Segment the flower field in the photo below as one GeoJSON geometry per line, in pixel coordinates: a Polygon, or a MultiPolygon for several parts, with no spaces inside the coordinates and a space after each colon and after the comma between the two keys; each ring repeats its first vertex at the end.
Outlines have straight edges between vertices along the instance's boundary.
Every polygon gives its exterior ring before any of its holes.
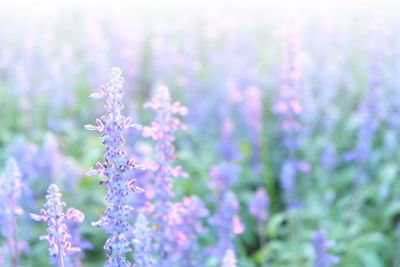
{"type": "Polygon", "coordinates": [[[0,5],[0,217],[0,266],[11,267],[299,267],[400,267],[400,39],[398,5],[359,6],[351,3],[334,5],[284,5],[268,1],[197,3],[161,4],[157,7],[137,2],[87,3],[28,5],[0,5]]]}

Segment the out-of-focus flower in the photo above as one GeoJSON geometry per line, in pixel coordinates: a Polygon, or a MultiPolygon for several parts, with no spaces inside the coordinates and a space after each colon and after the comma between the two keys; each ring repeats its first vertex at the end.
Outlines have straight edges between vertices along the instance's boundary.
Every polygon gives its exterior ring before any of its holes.
{"type": "Polygon", "coordinates": [[[135,227],[134,232],[135,230],[134,239],[134,253],[135,265],[143,267],[149,267],[153,266],[152,254],[152,250],[151,248],[152,244],[151,233],[148,222],[145,216],[141,212],[136,219],[135,227]]]}
{"type": "Polygon", "coordinates": [[[278,100],[273,108],[273,112],[279,114],[284,138],[283,142],[287,151],[287,159],[282,167],[280,178],[281,185],[284,190],[286,206],[291,207],[296,200],[295,192],[296,186],[296,173],[295,169],[297,169],[296,152],[298,144],[297,135],[301,127],[299,117],[303,110],[300,100],[300,96],[298,91],[300,86],[301,70],[301,59],[298,47],[298,36],[293,24],[291,24],[289,28],[286,44],[286,60],[284,66],[284,71],[281,88],[280,88],[278,100]]]}
{"type": "Polygon", "coordinates": [[[260,187],[258,188],[257,188],[256,192],[253,198],[250,203],[249,209],[252,215],[256,217],[259,221],[264,222],[266,221],[268,216],[267,211],[267,209],[269,205],[269,198],[267,193],[264,188],[260,187]]]}
{"type": "Polygon", "coordinates": [[[172,102],[168,88],[164,86],[158,86],[154,96],[151,101],[145,104],[144,107],[154,110],[155,114],[155,119],[151,125],[143,128],[143,136],[153,139],[156,143],[156,159],[151,165],[151,178],[154,185],[154,196],[149,201],[153,203],[153,208],[151,212],[151,218],[155,226],[156,231],[154,232],[155,248],[159,257],[157,261],[157,266],[169,266],[179,259],[177,245],[179,248],[182,244],[179,240],[185,240],[187,236],[183,237],[178,235],[183,233],[179,231],[179,225],[183,218],[181,217],[179,205],[171,202],[174,195],[172,188],[173,180],[176,176],[185,178],[189,176],[183,171],[181,166],[172,166],[173,161],[176,159],[175,149],[173,142],[175,139],[174,132],[178,130],[183,130],[187,128],[175,115],[185,116],[188,112],[187,108],[183,106],[178,102],[172,102]]]}
{"type": "Polygon", "coordinates": [[[96,163],[97,168],[89,170],[88,175],[95,176],[103,173],[108,179],[101,183],[108,188],[105,198],[108,204],[105,214],[100,220],[92,224],[101,228],[110,235],[104,246],[107,251],[107,260],[104,267],[127,267],[132,265],[123,255],[131,250],[128,238],[132,230],[128,220],[133,214],[133,208],[129,204],[129,194],[142,190],[135,184],[136,180],[128,176],[130,170],[138,167],[133,160],[128,158],[125,148],[125,136],[129,128],[133,127],[140,130],[141,126],[131,123],[131,118],[127,118],[121,113],[124,108],[122,100],[125,93],[123,87],[123,79],[119,68],[115,67],[111,69],[110,79],[106,86],[100,87],[100,92],[94,93],[89,96],[95,99],[105,98],[106,103],[105,107],[106,114],[96,121],[96,125],[84,125],[89,130],[98,131],[103,134],[100,139],[105,146],[106,153],[104,154],[105,163],[96,163]]]}
{"type": "Polygon", "coordinates": [[[223,162],[218,165],[213,166],[211,169],[210,175],[211,179],[209,183],[210,188],[218,191],[219,192],[224,192],[229,189],[229,185],[230,186],[237,183],[239,179],[240,171],[241,173],[241,168],[238,164],[231,162],[227,161],[223,162]]]}
{"type": "Polygon", "coordinates": [[[235,235],[240,234],[244,231],[244,227],[241,223],[239,218],[237,214],[240,208],[239,203],[235,195],[232,191],[227,191],[223,196],[220,204],[215,214],[209,219],[209,223],[216,229],[218,237],[218,241],[217,245],[216,250],[217,257],[223,257],[226,250],[230,249],[234,250],[234,245],[233,240],[235,235]]]}
{"type": "Polygon", "coordinates": [[[327,240],[326,237],[325,232],[321,230],[317,230],[319,231],[316,231],[313,238],[313,242],[315,253],[314,267],[328,267],[334,264],[336,264],[340,261],[338,257],[330,254],[328,253],[328,249],[334,246],[335,242],[331,240],[327,240]]]}
{"type": "Polygon", "coordinates": [[[227,250],[226,250],[225,254],[222,260],[222,264],[221,267],[235,267],[239,266],[237,264],[236,256],[233,250],[229,249],[227,250]]]}
{"type": "MultiPolygon", "coordinates": [[[[85,217],[83,212],[74,208],[69,208],[66,214],[67,226],[69,230],[71,237],[71,243],[78,247],[82,250],[87,249],[92,249],[93,245],[89,241],[82,238],[81,233],[80,227],[85,217]]],[[[85,254],[81,251],[76,253],[76,255],[71,256],[67,256],[65,260],[65,267],[82,267],[81,259],[85,254]]]]}
{"type": "Polygon", "coordinates": [[[338,158],[336,149],[334,145],[330,144],[325,149],[322,155],[320,160],[322,165],[328,170],[331,170],[335,168],[338,164],[338,158]]]}
{"type": "Polygon", "coordinates": [[[199,252],[200,250],[198,243],[198,235],[206,232],[207,230],[201,221],[208,216],[209,212],[200,198],[194,196],[189,197],[184,197],[181,201],[174,204],[173,209],[175,216],[172,217],[170,230],[171,244],[175,243],[175,247],[180,249],[173,250],[173,262],[180,264],[183,266],[199,266],[202,260],[199,252]]]}
{"type": "Polygon", "coordinates": [[[240,151],[236,143],[233,139],[233,135],[234,125],[231,119],[225,119],[222,126],[221,140],[220,147],[219,146],[220,153],[223,158],[228,161],[233,161],[239,159],[241,155],[240,151]]]}
{"type": "Polygon", "coordinates": [[[10,266],[19,266],[19,257],[20,253],[19,242],[17,239],[17,230],[18,216],[22,214],[23,210],[19,205],[19,201],[21,197],[22,186],[21,179],[21,172],[17,163],[14,158],[9,158],[6,163],[4,171],[0,176],[0,227],[2,235],[5,239],[7,244],[7,253],[10,266]]]}
{"type": "MultiPolygon", "coordinates": [[[[67,224],[68,219],[75,219],[74,216],[66,217],[63,210],[66,204],[60,200],[62,196],[58,188],[55,184],[51,184],[48,189],[46,197],[47,201],[40,213],[41,215],[31,214],[32,219],[48,223],[47,235],[40,237],[40,240],[46,240],[49,244],[49,253],[50,257],[56,260],[59,267],[63,267],[65,260],[64,258],[67,254],[82,251],[79,247],[72,246],[71,241],[71,235],[68,233],[67,224]]],[[[79,215],[81,222],[83,219],[83,213],[74,209],[79,215]]],[[[71,214],[70,210],[69,214],[71,214]]]]}

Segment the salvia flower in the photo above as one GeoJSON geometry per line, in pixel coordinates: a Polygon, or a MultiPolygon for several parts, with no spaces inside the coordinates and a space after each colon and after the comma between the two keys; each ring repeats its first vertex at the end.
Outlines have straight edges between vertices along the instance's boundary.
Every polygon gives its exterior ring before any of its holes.
{"type": "Polygon", "coordinates": [[[210,178],[209,187],[217,192],[222,193],[229,189],[230,186],[235,184],[238,182],[241,170],[240,166],[234,162],[224,161],[219,164],[212,167],[210,173],[210,178]]]}
{"type": "MultiPolygon", "coordinates": [[[[39,215],[31,214],[32,219],[48,223],[47,235],[39,237],[41,238],[39,239],[48,241],[49,245],[49,254],[51,258],[56,260],[59,267],[63,267],[64,265],[66,255],[72,253],[81,251],[80,248],[72,246],[71,241],[71,236],[68,232],[67,225],[67,221],[72,218],[65,215],[63,211],[66,204],[60,200],[62,196],[58,188],[55,184],[51,184],[48,189],[46,197],[47,201],[44,206],[39,215]]],[[[83,213],[79,212],[81,217],[83,216],[83,213]]],[[[70,210],[67,214],[71,214],[70,210]]]]}
{"type": "Polygon", "coordinates": [[[284,64],[284,68],[283,77],[278,100],[273,108],[274,112],[280,115],[281,128],[283,133],[283,142],[287,152],[287,159],[281,170],[280,181],[281,185],[284,190],[286,205],[290,207],[296,200],[295,192],[296,186],[296,171],[291,171],[290,176],[287,171],[296,169],[296,165],[297,135],[301,127],[299,117],[303,110],[300,100],[299,92],[301,73],[301,60],[298,44],[299,39],[292,23],[288,29],[286,44],[286,60],[284,64]],[[288,166],[289,164],[294,166],[288,166]]]}
{"type": "Polygon", "coordinates": [[[185,116],[188,112],[187,108],[183,106],[178,102],[172,102],[168,88],[164,86],[160,86],[156,88],[155,95],[151,101],[145,104],[145,108],[153,109],[155,113],[155,119],[151,125],[143,128],[143,136],[152,139],[156,142],[156,160],[151,165],[154,187],[154,208],[152,213],[155,225],[157,230],[154,234],[160,259],[158,263],[162,266],[167,266],[171,251],[177,249],[171,243],[172,236],[169,236],[173,225],[173,220],[171,212],[174,206],[171,201],[174,196],[172,189],[173,178],[178,177],[186,178],[188,175],[183,171],[181,166],[173,166],[172,163],[176,159],[175,148],[172,142],[175,140],[174,131],[186,129],[186,127],[175,115],[185,116]]]}
{"type": "Polygon", "coordinates": [[[215,253],[219,257],[223,257],[226,250],[230,249],[234,249],[234,244],[233,242],[235,235],[240,234],[244,231],[244,227],[241,222],[237,214],[240,208],[239,203],[235,195],[232,191],[227,191],[224,195],[218,208],[215,214],[209,219],[209,223],[216,229],[218,237],[218,241],[215,253]]]}
{"type": "Polygon", "coordinates": [[[130,262],[123,255],[131,250],[128,236],[132,229],[127,220],[133,215],[133,207],[127,204],[131,193],[140,191],[140,188],[135,184],[136,180],[129,176],[129,170],[138,167],[131,158],[129,160],[125,147],[125,136],[129,128],[133,127],[140,130],[140,126],[131,123],[131,118],[121,114],[124,107],[122,100],[125,93],[123,87],[123,79],[119,68],[114,67],[111,71],[110,79],[106,86],[100,86],[100,92],[92,94],[90,97],[97,99],[103,98],[107,104],[103,107],[107,113],[96,120],[96,125],[84,125],[88,129],[102,133],[101,140],[105,146],[106,152],[104,156],[105,162],[96,164],[97,168],[89,170],[88,175],[94,176],[95,175],[103,174],[108,178],[101,183],[108,188],[105,198],[108,204],[105,214],[98,222],[92,224],[99,227],[108,233],[109,237],[105,244],[104,249],[107,250],[107,260],[105,264],[106,267],[118,267],[131,266],[130,262]]]}
{"type": "Polygon", "coordinates": [[[206,218],[209,214],[208,210],[201,199],[195,196],[185,197],[179,202],[174,204],[172,209],[175,216],[171,216],[169,231],[171,231],[171,243],[176,245],[174,247],[179,249],[172,249],[174,262],[181,266],[198,266],[201,261],[197,239],[199,235],[207,231],[202,222],[203,218],[206,218]]]}
{"type": "Polygon", "coordinates": [[[315,232],[313,239],[313,244],[315,252],[315,256],[314,267],[328,267],[334,264],[336,264],[340,261],[338,257],[330,254],[328,253],[328,249],[335,245],[335,242],[331,240],[327,240],[325,232],[321,230],[319,230],[315,232]]]}
{"type": "Polygon", "coordinates": [[[234,139],[233,132],[234,134],[234,128],[235,126],[232,120],[228,118],[226,118],[223,122],[221,132],[221,140],[219,148],[219,151],[221,155],[225,160],[229,161],[233,161],[237,160],[241,157],[241,153],[239,148],[237,144],[234,139]]]}
{"type": "Polygon", "coordinates": [[[134,251],[135,265],[143,267],[149,267],[153,266],[152,258],[151,241],[151,233],[148,222],[145,216],[141,212],[136,219],[135,228],[134,251]]]}
{"type": "Polygon", "coordinates": [[[252,167],[258,174],[262,167],[261,161],[261,141],[260,136],[262,129],[262,125],[263,117],[262,115],[263,111],[261,87],[257,86],[249,86],[245,88],[245,100],[244,104],[245,112],[245,116],[247,123],[247,127],[248,136],[252,151],[250,161],[252,167]]]}
{"type": "Polygon", "coordinates": [[[235,267],[239,266],[237,264],[236,256],[233,250],[229,249],[225,252],[225,254],[222,260],[222,264],[221,267],[235,267]]]}
{"type": "Polygon", "coordinates": [[[22,185],[21,182],[21,172],[17,163],[14,158],[9,158],[6,163],[4,173],[0,177],[0,222],[1,232],[6,241],[5,245],[8,253],[7,254],[9,258],[10,266],[19,266],[19,243],[17,239],[17,226],[18,216],[22,214],[23,211],[18,204],[21,196],[22,185]]]}
{"type": "MultiPolygon", "coordinates": [[[[68,229],[71,236],[71,242],[83,250],[84,249],[90,249],[93,247],[91,243],[81,237],[80,227],[85,217],[84,213],[74,208],[69,208],[66,214],[67,224],[68,229]]],[[[77,253],[74,257],[67,257],[66,260],[65,265],[69,267],[78,267],[82,266],[81,259],[83,256],[83,251],[77,253]]]]}
{"type": "Polygon", "coordinates": [[[339,161],[336,148],[333,144],[329,144],[325,149],[320,159],[321,164],[323,165],[325,169],[330,170],[331,170],[337,167],[339,163],[339,161]]]}
{"type": "Polygon", "coordinates": [[[256,192],[253,198],[250,203],[249,209],[251,214],[256,217],[259,221],[264,222],[266,221],[268,216],[267,211],[267,210],[269,203],[269,198],[267,193],[264,188],[260,187],[258,188],[257,188],[256,192]]]}

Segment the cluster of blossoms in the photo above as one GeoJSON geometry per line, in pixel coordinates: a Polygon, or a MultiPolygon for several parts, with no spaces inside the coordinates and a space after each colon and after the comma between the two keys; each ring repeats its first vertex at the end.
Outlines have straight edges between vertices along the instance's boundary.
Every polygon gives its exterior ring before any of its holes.
{"type": "Polygon", "coordinates": [[[202,223],[202,219],[207,217],[209,213],[202,200],[196,196],[192,196],[190,197],[185,197],[179,202],[175,203],[172,210],[172,214],[175,214],[172,221],[172,231],[169,233],[171,237],[173,236],[176,238],[171,240],[175,243],[175,247],[179,247],[179,250],[175,251],[174,256],[174,262],[179,263],[179,266],[198,266],[201,261],[197,239],[197,236],[207,231],[205,227],[202,223]]]}
{"type": "Polygon", "coordinates": [[[137,217],[135,225],[134,244],[134,254],[135,262],[137,266],[145,267],[149,267],[153,266],[153,262],[151,254],[152,249],[151,246],[151,231],[149,227],[149,224],[145,216],[141,212],[137,217]]]}
{"type": "Polygon", "coordinates": [[[356,183],[362,183],[366,181],[368,177],[368,162],[372,155],[376,137],[375,137],[380,125],[382,119],[387,116],[383,107],[382,98],[384,79],[382,71],[383,53],[384,49],[382,46],[380,38],[382,34],[378,32],[383,29],[380,28],[376,28],[377,25],[373,25],[371,30],[375,32],[374,36],[376,37],[371,40],[371,46],[369,50],[370,64],[369,63],[368,87],[360,102],[356,116],[358,122],[357,137],[357,142],[355,148],[351,151],[347,152],[343,158],[347,161],[355,161],[358,166],[358,171],[359,171],[356,183]]]}
{"type": "Polygon", "coordinates": [[[251,165],[258,175],[260,172],[262,167],[261,160],[261,140],[260,136],[262,129],[262,107],[262,97],[261,88],[257,86],[250,86],[245,89],[244,100],[245,112],[245,116],[247,120],[247,128],[249,136],[250,143],[252,151],[250,161],[251,165]]]}
{"type": "Polygon", "coordinates": [[[106,267],[127,267],[132,265],[125,257],[125,253],[131,251],[129,236],[132,230],[128,220],[133,214],[133,207],[127,205],[130,194],[141,190],[135,185],[136,179],[128,176],[129,170],[140,167],[135,164],[133,159],[129,159],[124,147],[125,143],[124,137],[131,126],[140,130],[140,126],[131,123],[131,118],[127,118],[121,114],[124,107],[122,100],[125,93],[123,87],[123,80],[120,68],[112,68],[110,80],[105,87],[100,87],[100,92],[92,94],[90,97],[97,99],[104,98],[106,102],[105,108],[106,114],[96,121],[96,125],[84,125],[88,130],[97,131],[102,133],[101,140],[105,146],[106,153],[104,154],[105,163],[96,163],[97,169],[91,169],[87,174],[92,176],[103,174],[108,178],[100,183],[108,188],[105,199],[108,203],[108,206],[103,217],[92,225],[100,227],[110,235],[104,247],[107,252],[107,260],[105,264],[106,267]]]}
{"type": "Polygon", "coordinates": [[[254,216],[261,222],[266,222],[266,221],[268,217],[267,210],[270,201],[268,195],[266,191],[263,187],[258,187],[260,188],[257,188],[256,192],[253,198],[250,203],[249,207],[250,213],[254,216]]]}
{"type": "Polygon", "coordinates": [[[231,120],[226,119],[224,124],[222,126],[222,144],[220,148],[220,152],[223,160],[220,164],[216,165],[211,168],[209,185],[210,189],[214,191],[215,195],[214,201],[216,205],[216,212],[210,217],[208,221],[211,226],[214,226],[217,232],[218,239],[215,250],[212,252],[216,257],[220,258],[224,257],[225,252],[230,249],[234,251],[234,239],[235,235],[240,234],[245,230],[239,218],[238,213],[240,209],[239,202],[235,194],[230,188],[230,187],[238,182],[241,168],[235,161],[240,157],[240,153],[233,138],[233,130],[234,126],[231,120]]]}
{"type": "Polygon", "coordinates": [[[81,250],[76,253],[74,253],[74,257],[67,257],[65,260],[65,265],[68,267],[82,267],[81,259],[83,258],[84,254],[82,250],[91,249],[92,249],[93,245],[87,240],[82,238],[81,233],[81,225],[84,219],[84,215],[81,211],[74,208],[69,208],[66,214],[66,219],[67,217],[66,223],[68,230],[71,236],[71,243],[75,246],[80,248],[81,250]]]}
{"type": "Polygon", "coordinates": [[[225,254],[222,260],[222,264],[221,267],[235,267],[239,266],[237,264],[236,256],[233,250],[229,249],[225,252],[225,254]]]}
{"type": "Polygon", "coordinates": [[[181,166],[172,166],[173,161],[176,159],[175,150],[173,143],[175,139],[174,132],[178,130],[182,130],[187,129],[175,115],[185,116],[189,110],[178,102],[172,103],[171,97],[168,88],[164,86],[160,86],[156,88],[155,95],[151,101],[145,104],[144,108],[149,108],[155,110],[155,119],[151,125],[143,128],[143,136],[152,139],[156,142],[156,160],[149,165],[151,180],[153,184],[154,191],[148,201],[152,203],[150,212],[151,221],[154,225],[155,250],[159,257],[157,263],[160,266],[172,266],[178,262],[181,262],[190,255],[181,252],[177,247],[185,251],[195,243],[197,223],[197,217],[192,217],[195,207],[187,207],[188,204],[198,204],[200,210],[197,216],[206,216],[200,199],[184,199],[182,202],[174,203],[172,201],[174,194],[172,190],[173,178],[178,177],[185,178],[189,176],[182,170],[181,166]]]}
{"type": "Polygon", "coordinates": [[[6,163],[4,172],[0,176],[0,226],[2,236],[5,238],[6,242],[1,250],[6,250],[9,257],[9,262],[10,266],[19,266],[20,243],[17,237],[17,226],[18,216],[22,214],[24,210],[19,206],[19,202],[21,195],[22,188],[21,177],[21,173],[18,165],[14,158],[9,158],[6,163]]]}
{"type": "Polygon", "coordinates": [[[281,119],[281,125],[284,135],[284,144],[287,150],[288,156],[281,169],[280,180],[281,185],[284,190],[286,204],[290,207],[294,205],[296,201],[295,197],[297,164],[296,158],[297,142],[297,134],[301,127],[298,116],[302,113],[302,108],[298,91],[300,84],[300,54],[298,48],[298,39],[295,34],[294,29],[290,29],[288,33],[286,56],[286,62],[284,66],[284,75],[280,91],[279,99],[273,108],[274,112],[280,115],[281,119]]]}
{"type": "Polygon", "coordinates": [[[244,227],[239,219],[238,214],[240,207],[239,203],[235,195],[232,191],[228,190],[223,195],[220,203],[215,213],[209,220],[209,224],[215,227],[218,236],[218,240],[216,248],[215,253],[217,257],[223,257],[226,250],[230,249],[234,250],[234,244],[233,242],[235,235],[240,234],[244,231],[244,227]]]}
{"type": "Polygon", "coordinates": [[[17,136],[7,149],[8,153],[12,155],[16,159],[19,164],[22,175],[24,178],[24,186],[22,190],[24,197],[21,204],[25,211],[33,212],[36,203],[46,191],[49,184],[54,183],[58,184],[61,189],[71,191],[75,190],[78,184],[82,171],[76,161],[71,157],[63,154],[55,135],[51,133],[46,133],[40,146],[33,143],[29,142],[21,136],[17,136]],[[32,190],[33,187],[40,188],[40,190],[32,190]]]}
{"type": "Polygon", "coordinates": [[[319,230],[315,232],[313,239],[313,247],[314,245],[315,254],[314,267],[328,267],[334,264],[336,264],[340,261],[338,257],[330,254],[328,253],[328,249],[335,245],[335,242],[331,240],[327,240],[326,237],[325,232],[321,230],[319,230]]]}
{"type": "Polygon", "coordinates": [[[56,260],[59,267],[65,267],[65,256],[69,254],[81,251],[81,249],[72,245],[71,240],[72,236],[68,231],[67,222],[72,221],[80,224],[84,219],[84,214],[79,210],[72,208],[69,209],[66,214],[62,211],[66,205],[61,199],[62,196],[58,188],[55,184],[51,184],[48,189],[46,197],[47,201],[44,206],[39,215],[31,214],[32,219],[39,221],[48,223],[47,235],[39,237],[41,238],[39,239],[48,241],[49,245],[49,254],[52,260],[56,260]]]}

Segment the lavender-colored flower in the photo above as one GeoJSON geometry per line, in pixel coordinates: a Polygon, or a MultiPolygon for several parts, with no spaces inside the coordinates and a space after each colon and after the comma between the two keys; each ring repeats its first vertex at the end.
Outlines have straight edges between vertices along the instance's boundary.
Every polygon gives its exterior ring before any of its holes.
{"type": "Polygon", "coordinates": [[[259,221],[264,222],[266,221],[268,216],[267,211],[267,209],[269,205],[269,198],[267,193],[264,188],[261,187],[257,188],[257,189],[255,194],[249,205],[249,209],[252,215],[256,217],[259,221]]]}
{"type": "Polygon", "coordinates": [[[262,166],[260,161],[261,155],[261,143],[260,136],[262,129],[263,114],[262,97],[261,88],[258,86],[249,86],[245,88],[244,98],[245,116],[247,123],[248,138],[251,146],[252,151],[250,161],[252,167],[258,174],[262,166]]]}
{"type": "Polygon", "coordinates": [[[321,230],[317,230],[319,231],[316,231],[313,238],[313,242],[315,253],[314,267],[328,267],[334,264],[336,264],[340,261],[338,257],[330,254],[328,253],[328,249],[336,244],[335,243],[335,242],[331,240],[327,240],[326,237],[325,232],[321,230]]]}
{"type": "Polygon", "coordinates": [[[301,127],[299,120],[299,116],[302,112],[302,107],[298,90],[300,86],[300,55],[298,47],[298,39],[292,24],[288,34],[286,54],[286,61],[284,65],[284,73],[278,101],[273,108],[274,113],[280,114],[281,126],[284,136],[284,144],[286,148],[288,156],[286,161],[282,168],[281,175],[281,185],[285,192],[285,197],[286,205],[290,207],[296,200],[295,194],[296,182],[296,172],[294,171],[297,167],[296,164],[297,134],[301,127]]]}
{"type": "Polygon", "coordinates": [[[225,119],[222,125],[221,142],[219,148],[220,153],[225,160],[229,161],[233,161],[239,159],[241,155],[240,151],[233,137],[234,123],[229,119],[225,119]]]}
{"type": "Polygon", "coordinates": [[[181,166],[171,166],[176,157],[173,142],[175,139],[174,132],[186,128],[179,119],[173,116],[178,114],[183,116],[187,114],[188,110],[178,102],[172,102],[168,88],[164,86],[159,86],[153,99],[149,102],[145,104],[145,108],[149,108],[154,110],[156,114],[155,121],[148,127],[144,127],[142,136],[151,138],[156,141],[156,151],[157,153],[155,162],[151,165],[154,187],[154,209],[152,212],[152,218],[155,222],[157,231],[155,231],[154,235],[156,243],[156,249],[160,258],[158,262],[161,266],[169,266],[171,252],[177,248],[171,245],[171,237],[170,232],[172,227],[171,220],[171,211],[173,204],[171,201],[174,195],[172,188],[173,177],[187,177],[187,174],[183,172],[181,166]]]}
{"type": "Polygon", "coordinates": [[[234,250],[234,245],[233,241],[236,234],[240,234],[244,231],[244,227],[243,227],[237,214],[240,208],[239,203],[235,195],[232,191],[227,191],[222,197],[221,202],[216,212],[209,220],[210,225],[214,226],[217,232],[218,238],[217,246],[215,252],[218,257],[223,257],[226,250],[230,249],[234,250]]]}
{"type": "Polygon", "coordinates": [[[12,154],[20,164],[21,170],[25,181],[23,189],[24,196],[23,203],[24,208],[29,210],[33,209],[32,205],[35,199],[39,198],[46,189],[49,183],[58,183],[63,190],[73,190],[76,188],[81,172],[80,168],[73,158],[63,154],[56,138],[53,133],[46,133],[43,139],[42,145],[38,147],[37,145],[26,141],[23,137],[18,136],[10,146],[9,148],[10,154],[12,154]],[[32,186],[40,186],[41,190],[37,191],[32,190],[32,186]]]}
{"type": "Polygon", "coordinates": [[[84,125],[89,130],[94,130],[102,133],[101,140],[105,146],[105,163],[96,163],[97,169],[91,169],[87,174],[92,176],[103,174],[107,177],[107,180],[102,182],[108,189],[105,199],[108,203],[108,207],[105,212],[105,215],[97,222],[93,223],[93,225],[100,227],[110,235],[104,247],[107,252],[107,260],[104,267],[127,267],[132,265],[123,255],[131,250],[128,238],[131,231],[131,227],[127,220],[133,215],[133,208],[127,204],[129,200],[129,194],[141,190],[135,184],[135,180],[128,176],[129,170],[137,167],[133,160],[128,158],[125,148],[125,136],[129,128],[134,127],[138,129],[141,127],[131,123],[131,118],[127,118],[121,114],[124,107],[122,100],[124,95],[123,84],[124,79],[121,76],[121,69],[113,67],[111,71],[110,80],[105,87],[101,86],[100,91],[89,96],[96,99],[104,98],[106,102],[105,109],[107,113],[100,118],[96,120],[96,126],[92,125],[84,125]]]}
{"type": "Polygon", "coordinates": [[[216,165],[211,168],[210,175],[211,181],[210,179],[209,185],[211,189],[216,190],[221,193],[224,192],[230,188],[228,187],[235,184],[238,182],[240,173],[241,172],[241,168],[238,164],[231,162],[225,161],[217,165],[216,165]]]}
{"type": "MultiPolygon", "coordinates": [[[[48,234],[40,237],[40,240],[47,240],[49,243],[49,254],[52,259],[56,259],[57,263],[59,267],[64,267],[65,257],[67,254],[82,251],[79,247],[72,246],[71,241],[71,236],[68,232],[67,225],[67,220],[71,219],[64,214],[63,210],[66,204],[60,200],[62,196],[58,188],[55,184],[51,184],[48,189],[46,197],[47,201],[40,213],[41,215],[31,214],[32,219],[38,221],[47,222],[48,226],[47,230],[48,234]]],[[[80,212],[82,215],[84,214],[80,212]]]]}
{"type": "Polygon", "coordinates": [[[4,256],[3,248],[1,246],[0,249],[0,264],[4,264],[5,261],[4,256]]]}
{"type": "MultiPolygon", "coordinates": [[[[91,243],[81,237],[80,227],[85,217],[82,211],[73,208],[69,208],[66,214],[67,224],[68,229],[71,236],[71,243],[75,244],[75,246],[79,247],[81,250],[86,249],[90,249],[93,247],[91,243]]],[[[65,260],[65,266],[70,267],[82,267],[81,259],[84,256],[82,251],[76,253],[75,257],[68,256],[65,260]]]]}
{"type": "Polygon", "coordinates": [[[222,264],[221,267],[235,267],[239,266],[237,264],[236,256],[233,250],[229,249],[227,250],[226,250],[225,254],[222,260],[222,264]]]}
{"type": "Polygon", "coordinates": [[[175,251],[172,256],[173,262],[177,263],[180,266],[198,266],[201,261],[197,239],[198,235],[206,232],[207,231],[205,227],[202,223],[202,219],[207,217],[209,215],[209,211],[205,206],[201,199],[195,196],[185,197],[180,202],[173,204],[172,213],[175,216],[171,216],[169,231],[170,229],[171,244],[175,244],[174,248],[180,248],[171,251],[175,251]]]}
{"type": "Polygon", "coordinates": [[[21,196],[21,191],[22,187],[21,180],[21,173],[18,165],[14,158],[9,158],[6,163],[4,173],[0,177],[0,222],[1,232],[6,241],[6,246],[8,258],[9,258],[10,266],[19,266],[19,244],[17,236],[17,226],[18,216],[22,214],[23,211],[19,205],[19,200],[21,196]]]}
{"type": "Polygon", "coordinates": [[[149,267],[153,266],[152,256],[151,241],[151,233],[148,222],[145,216],[141,212],[137,217],[135,225],[134,253],[135,265],[143,267],[149,267]]]}
{"type": "Polygon", "coordinates": [[[338,164],[338,158],[336,149],[334,145],[330,144],[325,149],[322,155],[320,160],[322,165],[328,170],[331,170],[335,168],[338,164]]]}
{"type": "Polygon", "coordinates": [[[285,197],[286,201],[289,206],[293,204],[293,195],[290,193],[295,190],[296,180],[295,182],[297,172],[296,163],[292,160],[286,160],[283,165],[281,169],[280,178],[280,182],[281,186],[284,190],[285,197]]]}
{"type": "Polygon", "coordinates": [[[46,185],[50,182],[59,184],[62,190],[68,190],[73,191],[78,184],[78,178],[80,177],[81,171],[74,159],[63,154],[60,148],[59,144],[55,135],[51,133],[47,133],[44,137],[43,143],[37,152],[37,156],[34,162],[35,164],[37,175],[36,180],[46,184],[46,185]],[[42,179],[45,177],[47,179],[42,179]]]}

